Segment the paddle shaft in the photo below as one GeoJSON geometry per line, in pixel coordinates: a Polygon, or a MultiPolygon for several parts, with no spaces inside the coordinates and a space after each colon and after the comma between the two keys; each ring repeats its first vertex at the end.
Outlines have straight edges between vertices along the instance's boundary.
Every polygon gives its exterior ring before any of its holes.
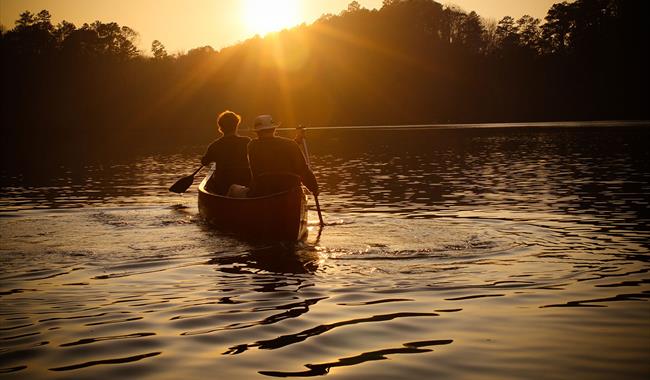
{"type": "MultiPolygon", "coordinates": [[[[309,153],[306,141],[306,139],[303,135],[302,139],[302,143],[306,161],[307,165],[311,168],[309,153]]],[[[319,202],[318,197],[315,193],[314,197],[318,215],[320,224],[323,225],[325,224],[323,220],[322,214],[319,202]]]]}
{"type": "Polygon", "coordinates": [[[204,166],[205,165],[201,165],[200,167],[193,172],[191,176],[194,177],[204,166]]]}

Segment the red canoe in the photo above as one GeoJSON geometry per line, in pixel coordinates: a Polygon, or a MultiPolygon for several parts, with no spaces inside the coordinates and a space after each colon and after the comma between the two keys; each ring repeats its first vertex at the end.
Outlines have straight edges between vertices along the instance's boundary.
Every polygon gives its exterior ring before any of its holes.
{"type": "Polygon", "coordinates": [[[200,215],[210,224],[221,230],[232,232],[247,237],[256,239],[280,241],[295,241],[304,238],[307,233],[307,201],[302,187],[296,187],[284,192],[261,197],[245,198],[235,198],[217,195],[206,190],[206,184],[212,173],[211,171],[203,180],[199,186],[198,195],[198,204],[200,215]]]}

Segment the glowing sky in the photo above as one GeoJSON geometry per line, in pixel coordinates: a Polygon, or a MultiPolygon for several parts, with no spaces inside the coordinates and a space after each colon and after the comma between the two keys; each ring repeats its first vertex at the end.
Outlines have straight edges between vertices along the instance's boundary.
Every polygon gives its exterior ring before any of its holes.
{"type": "MultiPolygon", "coordinates": [[[[0,0],[0,22],[6,30],[12,28],[20,12],[27,10],[36,13],[43,9],[49,10],[55,24],[65,19],[78,26],[98,20],[129,26],[140,34],[139,48],[148,53],[153,39],[159,39],[170,53],[188,50],[197,47],[209,45],[217,49],[242,41],[258,33],[306,22],[310,23],[325,13],[339,14],[352,0],[139,0],[0,0]]],[[[560,0],[453,0],[441,2],[445,4],[455,4],[468,11],[473,10],[486,18],[499,19],[508,14],[516,18],[526,13],[542,19],[551,5],[560,0]]],[[[362,6],[370,9],[382,7],[382,0],[357,0],[362,6]]]]}

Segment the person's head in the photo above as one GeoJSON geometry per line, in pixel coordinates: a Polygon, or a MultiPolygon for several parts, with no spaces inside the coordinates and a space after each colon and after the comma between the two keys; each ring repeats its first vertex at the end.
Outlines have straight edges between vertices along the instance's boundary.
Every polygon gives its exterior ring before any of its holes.
{"type": "Polygon", "coordinates": [[[230,134],[235,133],[237,128],[241,121],[241,116],[231,111],[227,110],[219,114],[217,121],[218,126],[220,131],[224,134],[230,134]]]}
{"type": "Polygon", "coordinates": [[[281,124],[273,121],[272,115],[260,115],[255,118],[253,130],[257,133],[258,137],[264,137],[273,136],[276,128],[281,124]]]}

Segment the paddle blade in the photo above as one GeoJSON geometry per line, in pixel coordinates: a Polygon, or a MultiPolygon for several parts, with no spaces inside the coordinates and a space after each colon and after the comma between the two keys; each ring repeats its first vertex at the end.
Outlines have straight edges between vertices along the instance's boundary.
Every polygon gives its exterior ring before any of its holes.
{"type": "Polygon", "coordinates": [[[170,192],[179,193],[184,193],[192,184],[194,180],[194,175],[191,175],[184,177],[175,182],[169,189],[170,192]]]}

